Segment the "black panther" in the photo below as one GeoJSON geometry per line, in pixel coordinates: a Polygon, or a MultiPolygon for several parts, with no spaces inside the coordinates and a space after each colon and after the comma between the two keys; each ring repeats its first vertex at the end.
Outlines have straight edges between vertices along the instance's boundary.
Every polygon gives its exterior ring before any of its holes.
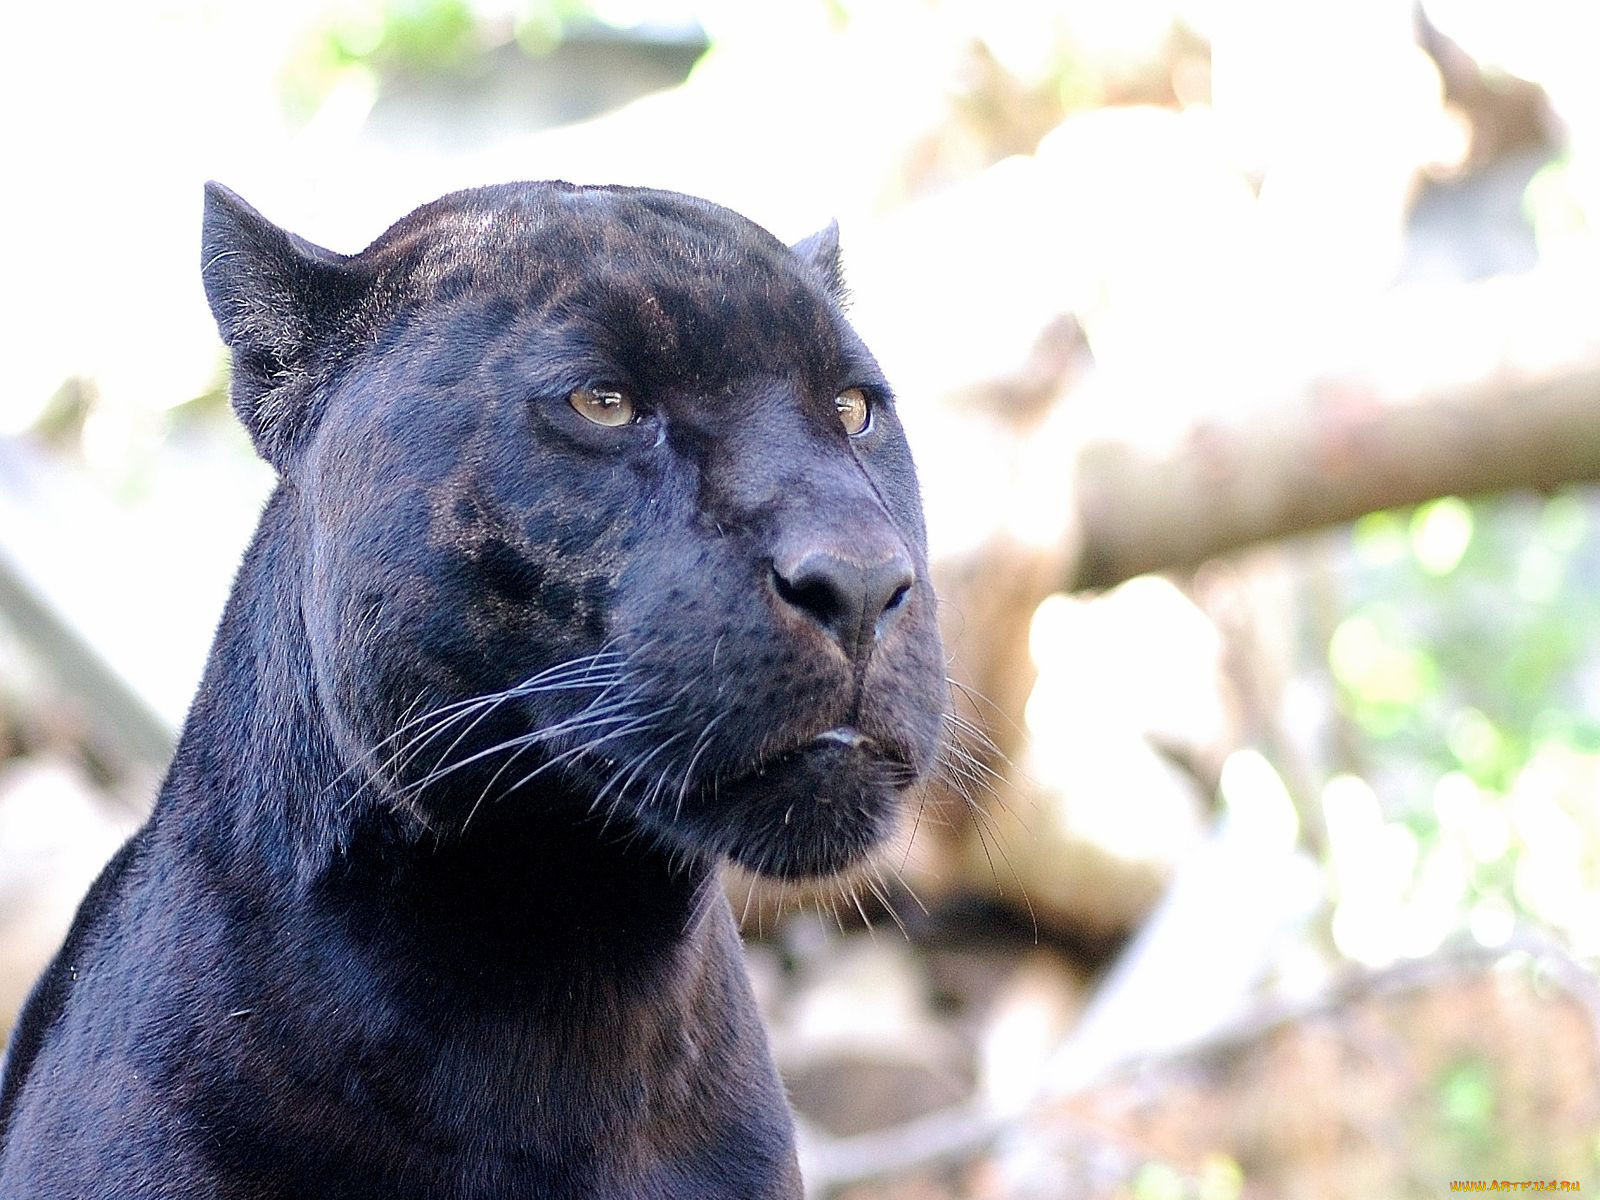
{"type": "Polygon", "coordinates": [[[825,876],[853,867],[882,843],[939,754],[947,697],[917,484],[888,383],[843,314],[836,230],[789,248],[746,219],[702,200],[648,190],[530,182],[456,193],[414,211],[358,255],[334,254],[276,227],[223,187],[207,187],[202,282],[232,361],[232,405],[279,480],[241,567],[154,813],[104,870],[20,1017],[0,1079],[0,1195],[8,1200],[755,1199],[801,1196],[791,1117],[757,1017],[718,870],[725,859],[781,880],[825,876]]]}

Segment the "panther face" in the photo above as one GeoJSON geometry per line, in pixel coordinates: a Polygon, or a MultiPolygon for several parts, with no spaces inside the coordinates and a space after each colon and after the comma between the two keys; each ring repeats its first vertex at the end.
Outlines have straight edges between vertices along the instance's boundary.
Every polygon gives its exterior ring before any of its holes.
{"type": "Polygon", "coordinates": [[[446,836],[468,832],[483,806],[556,806],[688,856],[722,856],[782,878],[828,874],[853,864],[888,834],[908,788],[932,768],[947,697],[916,477],[887,383],[839,309],[836,240],[827,232],[792,250],[746,220],[706,202],[663,192],[539,183],[460,192],[415,211],[358,256],[337,256],[281,232],[220,187],[208,193],[206,285],[235,359],[235,406],[292,496],[305,553],[297,593],[320,700],[344,761],[373,796],[446,836]]]}

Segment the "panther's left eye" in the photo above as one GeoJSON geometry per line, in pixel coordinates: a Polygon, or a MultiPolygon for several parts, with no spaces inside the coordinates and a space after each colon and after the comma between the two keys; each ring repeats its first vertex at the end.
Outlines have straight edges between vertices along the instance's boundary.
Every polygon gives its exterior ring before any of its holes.
{"type": "Polygon", "coordinates": [[[862,389],[853,387],[844,390],[835,397],[834,404],[837,416],[849,436],[857,437],[867,432],[872,422],[872,408],[868,397],[862,389]]]}
{"type": "Polygon", "coordinates": [[[569,396],[569,402],[573,409],[592,423],[607,427],[618,427],[632,423],[638,416],[633,400],[625,393],[616,389],[600,388],[577,388],[569,396]]]}

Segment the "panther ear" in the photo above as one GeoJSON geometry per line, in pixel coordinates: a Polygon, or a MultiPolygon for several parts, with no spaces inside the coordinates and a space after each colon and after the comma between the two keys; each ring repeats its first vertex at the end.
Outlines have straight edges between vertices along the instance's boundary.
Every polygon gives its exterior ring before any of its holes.
{"type": "Polygon", "coordinates": [[[366,286],[348,258],[317,246],[274,225],[232,191],[212,181],[206,185],[202,237],[202,274],[204,289],[222,339],[232,352],[232,404],[262,457],[281,471],[315,424],[314,380],[334,354],[338,337],[366,286]]]}
{"type": "Polygon", "coordinates": [[[827,226],[796,243],[790,249],[819,276],[830,296],[836,301],[842,303],[846,297],[840,249],[839,228],[836,220],[831,220],[827,226]]]}

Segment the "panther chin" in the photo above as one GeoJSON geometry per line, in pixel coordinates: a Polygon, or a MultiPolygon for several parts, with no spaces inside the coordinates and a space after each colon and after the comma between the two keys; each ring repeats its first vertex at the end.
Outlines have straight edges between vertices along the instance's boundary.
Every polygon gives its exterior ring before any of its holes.
{"type": "Polygon", "coordinates": [[[687,848],[721,855],[756,874],[783,880],[815,879],[835,875],[856,865],[890,837],[896,827],[905,794],[919,774],[904,757],[849,725],[825,730],[799,746],[766,759],[743,774],[702,787],[677,813],[662,813],[651,824],[668,839],[687,848]]]}

